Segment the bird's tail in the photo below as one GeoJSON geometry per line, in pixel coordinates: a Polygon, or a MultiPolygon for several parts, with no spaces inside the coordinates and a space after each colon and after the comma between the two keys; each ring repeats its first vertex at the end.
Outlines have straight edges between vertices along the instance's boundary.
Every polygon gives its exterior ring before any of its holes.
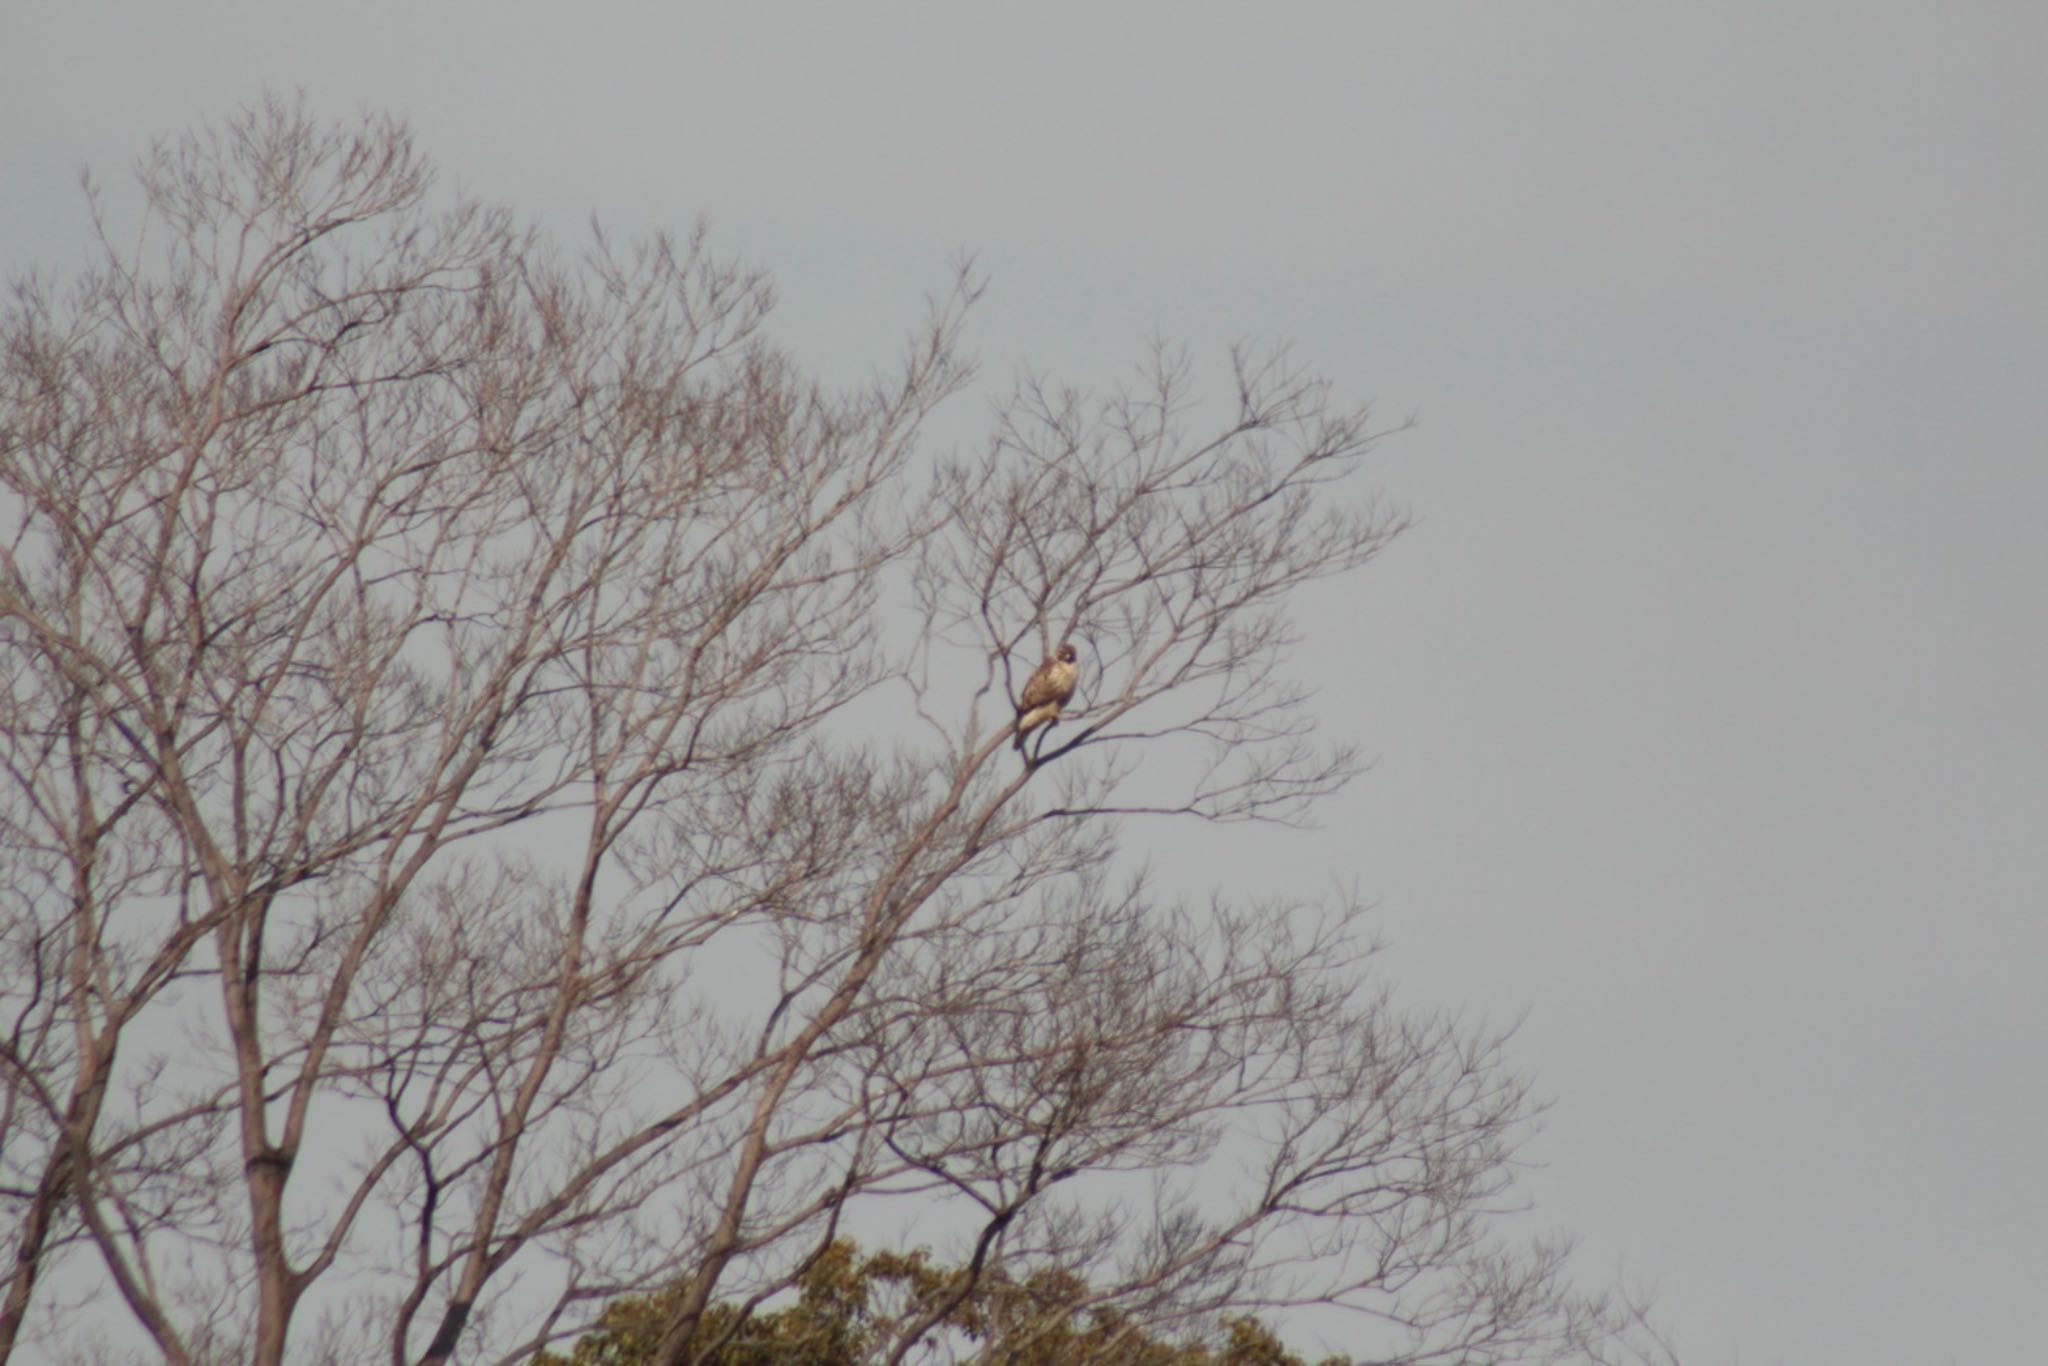
{"type": "Polygon", "coordinates": [[[1049,704],[1026,712],[1019,716],[1015,725],[1014,748],[1021,753],[1024,749],[1029,734],[1034,730],[1057,723],[1060,714],[1058,706],[1049,704]]]}

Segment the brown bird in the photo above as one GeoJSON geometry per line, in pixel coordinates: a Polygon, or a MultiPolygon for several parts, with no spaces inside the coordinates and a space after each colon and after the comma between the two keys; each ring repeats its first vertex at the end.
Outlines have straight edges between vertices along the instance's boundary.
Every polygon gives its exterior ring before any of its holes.
{"type": "Polygon", "coordinates": [[[1063,643],[1029,676],[1017,704],[1014,747],[1021,752],[1028,734],[1034,729],[1054,724],[1059,720],[1062,707],[1072,696],[1076,688],[1079,674],[1076,651],[1070,643],[1063,643]]]}

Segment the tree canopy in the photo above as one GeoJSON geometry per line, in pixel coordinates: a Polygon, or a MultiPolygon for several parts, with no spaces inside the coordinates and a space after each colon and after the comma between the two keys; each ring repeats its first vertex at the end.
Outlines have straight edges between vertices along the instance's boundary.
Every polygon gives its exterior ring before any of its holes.
{"type": "Polygon", "coordinates": [[[562,246],[503,209],[444,193],[402,122],[375,116],[332,125],[276,99],[150,152],[129,218],[94,191],[90,263],[71,279],[20,278],[0,319],[0,1208],[12,1231],[0,1280],[0,1361],[28,1343],[175,1362],[519,1360],[564,1346],[688,1362],[801,1336],[824,1354],[898,1361],[958,1333],[1047,1353],[1110,1337],[1146,1352],[1264,1352],[1264,1321],[1311,1304],[1347,1311],[1380,1360],[1551,1361],[1611,1340],[1617,1306],[1567,1284],[1561,1242],[1512,1237],[1499,1218],[1532,1105],[1495,1032],[1397,1007],[1373,974],[1359,906],[1164,892],[1145,869],[1154,832],[1179,824],[1294,821],[1357,772],[1353,749],[1321,742],[1291,662],[1298,591],[1366,564],[1402,526],[1351,484],[1376,429],[1282,350],[1238,349],[1215,384],[1163,347],[1131,384],[1095,393],[1028,379],[1001,401],[980,447],[925,450],[927,416],[971,380],[959,335],[977,286],[964,273],[871,382],[826,387],[770,336],[770,282],[691,237],[562,246]],[[1012,735],[1022,679],[1060,641],[1081,642],[1075,695],[1019,755],[1012,735]],[[913,1208],[942,1254],[854,1259],[845,1230],[913,1208]]]}
{"type": "MultiPolygon", "coordinates": [[[[1081,1309],[1092,1300],[1087,1287],[1061,1271],[1043,1270],[1018,1283],[1003,1276],[975,1276],[965,1267],[940,1265],[924,1252],[863,1254],[850,1240],[838,1240],[822,1250],[797,1279],[794,1304],[749,1314],[729,1303],[716,1304],[700,1321],[691,1357],[710,1366],[857,1366],[897,1339],[902,1319],[918,1316],[965,1284],[970,1292],[945,1317],[944,1336],[959,1355],[1026,1366],[1308,1366],[1252,1315],[1225,1319],[1216,1342],[1166,1342],[1114,1308],[1081,1309]]],[[[673,1311],[669,1294],[615,1300],[568,1354],[544,1353],[538,1366],[645,1366],[658,1360],[656,1345],[673,1311]]],[[[1346,1358],[1330,1356],[1317,1366],[1351,1366],[1346,1358]]]]}

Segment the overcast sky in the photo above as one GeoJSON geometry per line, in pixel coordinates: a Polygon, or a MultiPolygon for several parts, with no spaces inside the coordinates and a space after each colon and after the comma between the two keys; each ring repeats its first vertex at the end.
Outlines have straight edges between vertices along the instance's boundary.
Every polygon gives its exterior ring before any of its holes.
{"type": "MultiPolygon", "coordinates": [[[[1339,882],[1373,900],[1406,998],[1524,1022],[1515,1056],[1555,1101],[1530,1180],[1539,1226],[1578,1232],[1584,1279],[1653,1281],[1689,1362],[1830,1365],[2039,1362],[2048,1255],[2048,991],[2048,779],[2048,7],[2022,4],[1138,5],[184,3],[9,5],[0,17],[0,263],[76,265],[81,164],[114,181],[147,144],[272,89],[302,88],[320,112],[399,111],[455,181],[573,235],[591,214],[626,232],[709,221],[715,245],[774,271],[783,297],[778,334],[824,375],[854,379],[892,356],[957,251],[973,252],[992,283],[969,334],[993,391],[1027,365],[1082,384],[1122,379],[1157,335],[1215,362],[1234,338],[1286,339],[1346,394],[1421,425],[1381,446],[1369,477],[1420,524],[1372,568],[1309,604],[1300,663],[1327,728],[1379,758],[1312,831],[1233,845],[1231,864],[1162,838],[1160,865],[1313,891],[1339,882]]],[[[949,430],[971,439],[984,400],[968,399],[949,430]]]]}

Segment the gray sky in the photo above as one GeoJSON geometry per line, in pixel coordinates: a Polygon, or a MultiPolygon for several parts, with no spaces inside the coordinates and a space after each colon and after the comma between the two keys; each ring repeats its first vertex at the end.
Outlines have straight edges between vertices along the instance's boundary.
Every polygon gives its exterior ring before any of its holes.
{"type": "MultiPolygon", "coordinates": [[[[1580,1233],[1583,1276],[1653,1281],[1690,1361],[1816,1365],[2039,1361],[2048,1205],[2044,884],[2048,884],[2048,174],[2048,8],[2021,4],[1527,5],[825,5],[328,4],[12,5],[0,20],[0,262],[75,265],[79,164],[114,182],[146,144],[272,88],[303,87],[318,110],[395,109],[459,183],[571,233],[592,213],[624,232],[710,219],[715,245],[772,269],[782,286],[781,336],[826,376],[856,377],[890,356],[958,250],[973,251],[993,282],[969,335],[994,389],[1027,364],[1078,382],[1118,380],[1160,335],[1214,363],[1233,338],[1287,339],[1345,392],[1422,426],[1383,445],[1372,478],[1422,523],[1363,576],[1314,600],[1302,660],[1328,727],[1380,758],[1311,833],[1244,844],[1265,879],[1304,891],[1342,882],[1374,899],[1406,997],[1524,1023],[1516,1056],[1556,1101],[1529,1180],[1542,1224],[1580,1233]]],[[[1197,851],[1163,839],[1154,857],[1200,876],[1197,851]]]]}

